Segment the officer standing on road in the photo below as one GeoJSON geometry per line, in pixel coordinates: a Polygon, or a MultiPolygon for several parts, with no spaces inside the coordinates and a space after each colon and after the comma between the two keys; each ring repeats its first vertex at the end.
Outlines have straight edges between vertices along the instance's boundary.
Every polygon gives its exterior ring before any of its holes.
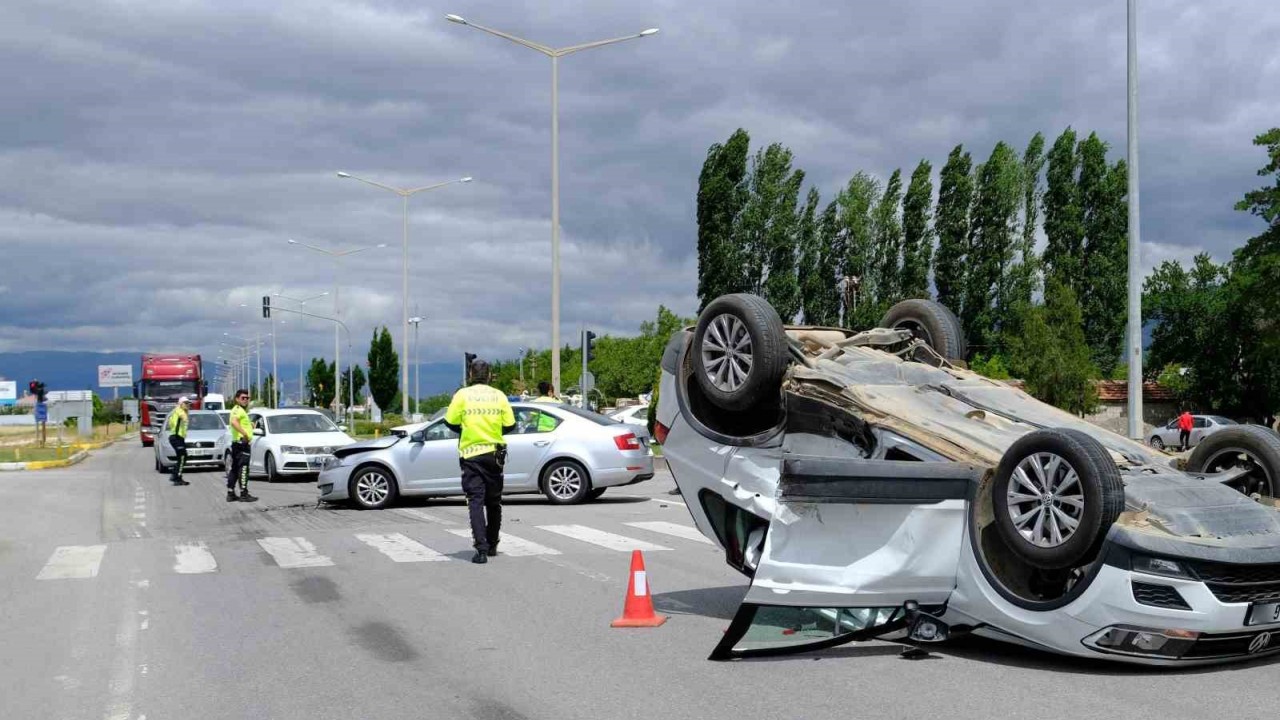
{"type": "Polygon", "coordinates": [[[182,477],[187,456],[185,443],[189,422],[189,412],[191,401],[187,396],[181,396],[177,405],[166,420],[166,430],[169,435],[169,442],[175,453],[175,462],[170,477],[171,483],[177,486],[190,485],[182,477]]]}
{"type": "Polygon", "coordinates": [[[539,396],[532,402],[543,403],[563,403],[555,394],[553,386],[548,381],[539,381],[538,386],[539,396]]]}
{"type": "Polygon", "coordinates": [[[235,397],[235,404],[230,413],[230,424],[232,441],[230,451],[232,460],[227,479],[227,502],[253,502],[259,499],[248,493],[248,476],[250,453],[250,443],[253,437],[252,426],[246,410],[250,401],[249,390],[239,389],[235,397]],[[240,490],[240,494],[237,498],[236,490],[237,482],[240,490]]]}
{"type": "Polygon", "coordinates": [[[475,553],[472,563],[485,564],[489,556],[496,556],[500,533],[502,508],[501,503],[507,447],[502,436],[515,428],[514,413],[504,393],[487,384],[490,378],[490,365],[483,360],[474,359],[469,368],[470,385],[454,394],[443,421],[459,435],[459,451],[463,490],[467,498],[475,553]]]}

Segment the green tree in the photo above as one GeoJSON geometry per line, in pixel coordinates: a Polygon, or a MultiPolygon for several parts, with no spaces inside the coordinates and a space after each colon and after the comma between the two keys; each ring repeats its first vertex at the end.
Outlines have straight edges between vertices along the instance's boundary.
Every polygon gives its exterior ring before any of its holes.
{"type": "Polygon", "coordinates": [[[275,391],[275,383],[273,375],[269,373],[263,378],[260,390],[257,396],[259,400],[269,407],[274,405],[275,391]]]}
{"type": "Polygon", "coordinates": [[[1012,306],[1009,291],[1008,274],[1013,252],[1017,213],[1021,195],[1020,190],[1021,166],[1012,148],[1003,142],[998,142],[987,162],[979,168],[977,192],[972,214],[966,290],[961,318],[971,347],[992,349],[1000,345],[1002,326],[1007,324],[1012,306]]]}
{"type": "Polygon", "coordinates": [[[843,325],[847,327],[869,327],[865,321],[867,317],[875,315],[874,307],[869,312],[866,307],[872,304],[872,252],[874,224],[871,209],[876,206],[880,197],[880,182],[860,170],[837,197],[839,228],[836,253],[840,260],[839,265],[840,285],[844,290],[841,299],[843,311],[843,325]]]}
{"type": "Polygon", "coordinates": [[[328,407],[332,404],[334,397],[333,377],[334,373],[334,364],[326,361],[322,358],[313,358],[306,373],[307,389],[310,400],[309,404],[313,407],[328,407]]]}
{"type": "Polygon", "coordinates": [[[940,185],[935,228],[938,238],[935,272],[935,283],[938,301],[959,315],[963,315],[963,298],[965,291],[968,266],[966,262],[970,230],[970,215],[973,192],[972,161],[970,154],[964,151],[962,145],[957,145],[951,152],[940,174],[940,185]]]}
{"type": "Polygon", "coordinates": [[[746,291],[761,295],[772,304],[784,321],[791,319],[800,310],[800,299],[796,275],[795,232],[799,191],[804,177],[803,171],[792,167],[792,152],[780,144],[773,143],[753,156],[747,179],[748,194],[735,228],[735,237],[745,276],[744,281],[746,291]]]}
{"type": "Polygon", "coordinates": [[[345,404],[348,398],[354,397],[354,402],[358,404],[363,402],[363,388],[367,381],[363,367],[359,363],[344,369],[340,377],[341,381],[341,399],[345,404]]]}
{"type": "Polygon", "coordinates": [[[388,328],[384,325],[380,330],[375,328],[367,356],[369,370],[368,383],[373,398],[378,407],[386,410],[393,407],[392,403],[399,390],[400,363],[388,328]]]}
{"type": "Polygon", "coordinates": [[[1090,345],[1093,361],[1104,375],[1110,375],[1120,362],[1126,322],[1128,249],[1127,226],[1127,164],[1122,160],[1107,169],[1095,188],[1086,195],[1086,234],[1085,247],[1086,273],[1082,283],[1082,303],[1085,335],[1090,345]]]}
{"type": "Polygon", "coordinates": [[[913,172],[903,202],[903,239],[900,296],[904,298],[929,298],[928,279],[933,251],[932,233],[929,225],[932,200],[932,165],[926,160],[921,160],[913,172]]]}
{"type": "MultiPolygon", "coordinates": [[[[1045,162],[1044,150],[1045,142],[1043,135],[1038,132],[1032,138],[1023,154],[1021,173],[1023,201],[1023,213],[1020,237],[1017,248],[1018,261],[1010,273],[1010,305],[1015,308],[1029,306],[1037,289],[1040,262],[1035,249],[1036,231],[1039,221],[1040,206],[1044,195],[1040,178],[1045,162]]],[[[1011,317],[1021,316],[1021,310],[1015,310],[1011,317]]]]}
{"type": "Polygon", "coordinates": [[[819,269],[814,283],[820,283],[814,290],[816,298],[812,316],[806,315],[806,322],[813,325],[836,326],[840,324],[840,305],[841,301],[837,284],[837,278],[841,260],[839,210],[838,202],[833,200],[824,209],[818,223],[819,245],[818,261],[819,269]]]}
{"type": "Polygon", "coordinates": [[[1044,197],[1044,229],[1048,241],[1043,257],[1046,280],[1051,276],[1066,284],[1078,293],[1083,271],[1083,245],[1084,229],[1083,212],[1076,177],[1081,162],[1076,147],[1077,136],[1074,130],[1068,126],[1056,140],[1048,154],[1047,185],[1044,197]]]}
{"type": "Polygon", "coordinates": [[[799,241],[800,260],[797,273],[801,297],[801,307],[806,323],[815,325],[815,318],[822,317],[825,313],[824,303],[827,296],[827,286],[834,285],[834,273],[829,277],[824,275],[823,258],[824,249],[823,244],[824,238],[817,212],[820,197],[817,188],[811,188],[797,223],[797,233],[799,241]]]}
{"type": "Polygon", "coordinates": [[[872,246],[870,279],[872,286],[871,290],[873,301],[865,306],[866,313],[862,315],[864,325],[874,326],[890,306],[899,299],[900,266],[903,240],[903,231],[899,216],[903,194],[901,169],[895,169],[886,184],[884,190],[872,212],[873,242],[872,246]]]}
{"type": "Polygon", "coordinates": [[[747,196],[745,185],[750,138],[747,132],[739,127],[724,144],[713,144],[709,149],[700,174],[697,196],[697,209],[698,295],[701,307],[705,307],[715,297],[742,289],[741,266],[734,237],[734,226],[747,196]]]}
{"type": "Polygon", "coordinates": [[[1070,288],[1052,277],[1046,284],[1044,304],[1028,308],[1021,323],[1022,333],[1009,337],[1009,369],[1014,375],[1023,379],[1028,393],[1043,401],[1079,415],[1087,414],[1096,407],[1097,397],[1093,379],[1098,374],[1090,361],[1089,349],[1084,337],[1080,306],[1070,288]]]}

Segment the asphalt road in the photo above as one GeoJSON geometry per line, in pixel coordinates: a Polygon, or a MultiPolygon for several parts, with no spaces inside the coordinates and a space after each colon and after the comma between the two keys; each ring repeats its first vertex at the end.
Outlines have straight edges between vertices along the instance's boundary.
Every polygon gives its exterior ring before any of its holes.
{"type": "Polygon", "coordinates": [[[192,472],[190,487],[173,487],[151,468],[151,452],[126,442],[67,470],[0,474],[0,712],[3,718],[213,719],[432,718],[520,719],[837,718],[1272,718],[1277,711],[1275,663],[1230,666],[1213,670],[1151,670],[1077,661],[975,639],[939,646],[926,660],[903,660],[897,644],[874,642],[777,659],[714,663],[705,659],[729,622],[746,585],[712,546],[687,536],[691,522],[665,474],[648,483],[609,492],[596,504],[557,508],[536,497],[508,499],[506,528],[516,538],[487,566],[472,566],[462,501],[411,502],[379,513],[316,506],[312,483],[252,484],[259,504],[227,504],[219,474],[192,472]],[[655,545],[644,553],[655,603],[671,619],[659,629],[621,630],[608,627],[621,610],[632,544],[655,545]]]}

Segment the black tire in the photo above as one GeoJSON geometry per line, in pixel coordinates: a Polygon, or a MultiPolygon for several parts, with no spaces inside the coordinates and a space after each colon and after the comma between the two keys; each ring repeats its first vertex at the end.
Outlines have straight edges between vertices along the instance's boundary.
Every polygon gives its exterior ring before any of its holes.
{"type": "Polygon", "coordinates": [[[1033,431],[1012,444],[997,467],[991,494],[992,509],[999,534],[1013,553],[1035,567],[1053,570],[1079,566],[1093,559],[1113,522],[1124,509],[1124,487],[1118,468],[1102,445],[1084,432],[1071,428],[1033,431]],[[1045,470],[1050,470],[1048,492],[1038,476],[1045,470]],[[1029,479],[1030,487],[1015,477],[1015,472],[1021,468],[1020,476],[1029,479]],[[1010,487],[1024,491],[1011,498],[1010,487]],[[1071,470],[1078,481],[1069,481],[1071,470]],[[1058,458],[1055,465],[1049,455],[1058,458]],[[1071,532],[1063,536],[1063,528],[1071,532]]]}
{"type": "Polygon", "coordinates": [[[224,477],[230,475],[232,470],[232,452],[229,450],[224,453],[223,460],[223,471],[224,477]]]}
{"type": "Polygon", "coordinates": [[[962,328],[957,318],[948,308],[934,301],[921,299],[911,299],[901,301],[890,308],[882,318],[880,327],[911,330],[917,339],[922,340],[936,352],[948,360],[964,361],[967,350],[962,328]]]}
{"type": "Polygon", "coordinates": [[[349,484],[349,497],[353,505],[362,510],[373,510],[382,509],[393,503],[398,496],[398,484],[391,472],[380,466],[372,465],[358,469],[351,477],[349,484]]]}
{"type": "Polygon", "coordinates": [[[1157,435],[1153,435],[1149,441],[1149,445],[1153,448],[1161,451],[1165,450],[1165,446],[1161,438],[1157,435]]]}
{"type": "Polygon", "coordinates": [[[592,490],[589,475],[584,467],[572,460],[557,460],[548,464],[543,470],[540,486],[544,494],[552,504],[563,505],[579,504],[587,500],[592,490]]]}
{"type": "Polygon", "coordinates": [[[744,410],[779,392],[780,382],[790,361],[784,326],[777,313],[768,302],[758,296],[747,294],[732,294],[716,298],[701,312],[691,347],[692,363],[698,384],[711,402],[721,409],[733,411],[744,410]]]}
{"type": "Polygon", "coordinates": [[[157,473],[164,474],[168,471],[164,466],[158,454],[155,457],[155,469],[157,473]]]}
{"type": "Polygon", "coordinates": [[[1252,466],[1247,476],[1229,484],[1247,495],[1255,493],[1275,497],[1280,479],[1280,436],[1275,431],[1259,426],[1241,425],[1227,427],[1204,437],[1192,452],[1187,463],[1187,470],[1196,473],[1214,473],[1233,468],[1242,462],[1252,466]]]}
{"type": "Polygon", "coordinates": [[[274,483],[280,480],[281,478],[277,471],[274,459],[271,453],[265,453],[264,465],[265,473],[265,478],[268,483],[274,483]]]}
{"type": "Polygon", "coordinates": [[[607,488],[593,488],[588,494],[588,500],[594,501],[601,497],[605,492],[607,488]]]}

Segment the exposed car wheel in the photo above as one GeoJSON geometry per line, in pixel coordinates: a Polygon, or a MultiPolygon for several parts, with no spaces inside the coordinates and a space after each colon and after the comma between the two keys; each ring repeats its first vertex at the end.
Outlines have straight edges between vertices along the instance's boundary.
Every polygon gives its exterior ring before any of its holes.
{"type": "Polygon", "coordinates": [[[911,330],[915,337],[923,341],[941,356],[949,360],[964,360],[967,350],[965,339],[960,323],[954,314],[943,305],[934,301],[921,299],[908,299],[900,302],[891,307],[881,320],[880,326],[887,328],[911,330]]]}
{"type": "Polygon", "coordinates": [[[1165,450],[1165,444],[1159,436],[1152,436],[1149,443],[1152,448],[1159,450],[1165,450]]]}
{"type": "Polygon", "coordinates": [[[398,493],[398,487],[394,478],[389,471],[384,468],[376,466],[361,468],[352,477],[349,484],[349,497],[358,508],[369,510],[384,508],[393,502],[398,493]]]}
{"type": "Polygon", "coordinates": [[[155,458],[155,469],[157,473],[163,474],[167,472],[160,459],[158,455],[155,458]]]}
{"type": "Polygon", "coordinates": [[[223,454],[223,465],[224,475],[229,475],[232,471],[232,454],[229,450],[223,454]]]}
{"type": "Polygon", "coordinates": [[[747,294],[731,294],[714,299],[701,313],[693,340],[692,350],[696,380],[707,397],[719,408],[734,411],[747,409],[772,394],[777,394],[780,382],[789,362],[785,329],[777,313],[768,302],[758,296],[747,294]]]}
{"type": "Polygon", "coordinates": [[[279,474],[278,474],[274,458],[270,453],[266,453],[264,462],[266,479],[268,483],[274,483],[281,479],[279,474]]]}
{"type": "Polygon", "coordinates": [[[543,492],[552,503],[562,505],[582,503],[591,491],[590,481],[585,470],[576,462],[565,460],[558,460],[549,464],[544,471],[541,484],[543,492]]]}
{"type": "Polygon", "coordinates": [[[588,500],[595,500],[601,497],[605,492],[607,488],[593,488],[588,494],[588,500]]]}
{"type": "Polygon", "coordinates": [[[1117,467],[1101,443],[1081,431],[1069,429],[1037,430],[1017,440],[1005,454],[997,468],[991,498],[996,525],[1003,540],[1016,555],[1035,567],[1049,569],[1073,567],[1091,559],[1111,525],[1124,508],[1124,487],[1117,467]]]}
{"type": "Polygon", "coordinates": [[[1247,474],[1228,484],[1247,495],[1258,494],[1275,497],[1280,476],[1280,436],[1270,429],[1258,426],[1241,425],[1222,429],[1204,437],[1192,452],[1186,467],[1190,472],[1216,473],[1242,466],[1247,469],[1247,474]]]}

